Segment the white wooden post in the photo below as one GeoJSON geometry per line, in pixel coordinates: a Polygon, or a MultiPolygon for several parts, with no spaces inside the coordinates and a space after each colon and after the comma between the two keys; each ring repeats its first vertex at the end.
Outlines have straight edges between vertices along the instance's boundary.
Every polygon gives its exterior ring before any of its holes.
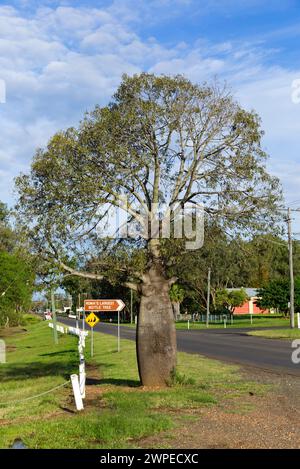
{"type": "Polygon", "coordinates": [[[79,371],[79,383],[80,391],[82,399],[86,398],[85,397],[85,384],[86,378],[85,367],[85,363],[84,359],[80,358],[79,371]]]}
{"type": "Polygon", "coordinates": [[[254,307],[254,303],[252,299],[251,299],[249,303],[249,308],[250,318],[251,326],[253,323],[253,319],[254,307]]]}
{"type": "Polygon", "coordinates": [[[75,400],[76,407],[78,411],[83,410],[84,408],[82,398],[81,396],[79,383],[78,376],[77,374],[72,374],[71,377],[72,386],[75,400]]]}
{"type": "Polygon", "coordinates": [[[297,316],[297,321],[298,329],[300,329],[300,314],[298,311],[297,316]]]}
{"type": "Polygon", "coordinates": [[[85,336],[83,332],[81,332],[79,336],[79,340],[78,347],[80,361],[79,364],[79,381],[80,391],[82,399],[86,398],[85,397],[85,382],[86,380],[85,365],[84,349],[85,345],[85,336]]]}
{"type": "Polygon", "coordinates": [[[6,363],[6,346],[5,341],[1,339],[0,342],[0,363],[6,363]]]}

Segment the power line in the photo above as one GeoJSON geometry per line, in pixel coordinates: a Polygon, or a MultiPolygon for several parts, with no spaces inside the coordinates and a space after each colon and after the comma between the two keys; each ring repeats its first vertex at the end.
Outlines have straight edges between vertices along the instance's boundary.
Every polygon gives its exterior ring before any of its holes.
{"type": "Polygon", "coordinates": [[[293,201],[289,203],[289,206],[294,205],[300,203],[300,202],[299,198],[298,200],[293,201]]]}
{"type": "Polygon", "coordinates": [[[290,286],[290,324],[291,328],[295,328],[295,294],[294,279],[293,256],[293,249],[292,226],[292,215],[291,217],[292,212],[300,212],[300,208],[282,207],[278,207],[278,210],[282,210],[287,211],[287,220],[286,218],[288,233],[288,238],[289,260],[289,264],[290,286]]]}
{"type": "Polygon", "coordinates": [[[290,322],[291,328],[295,328],[294,309],[294,298],[295,294],[294,289],[294,279],[293,258],[293,249],[292,228],[292,222],[291,215],[292,209],[288,207],[287,213],[288,217],[287,221],[288,227],[288,234],[289,256],[289,260],[290,282],[290,322]]]}
{"type": "Polygon", "coordinates": [[[207,305],[206,322],[206,327],[209,327],[209,323],[210,307],[210,296],[211,278],[211,268],[209,268],[208,271],[208,277],[207,294],[207,305]]]}

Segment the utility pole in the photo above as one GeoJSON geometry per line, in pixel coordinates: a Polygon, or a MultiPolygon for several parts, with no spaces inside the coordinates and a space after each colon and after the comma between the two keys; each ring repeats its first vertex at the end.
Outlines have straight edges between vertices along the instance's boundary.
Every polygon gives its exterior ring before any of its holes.
{"type": "Polygon", "coordinates": [[[293,258],[293,248],[292,231],[292,227],[291,210],[292,209],[288,208],[288,216],[287,220],[288,226],[288,237],[289,257],[289,261],[290,283],[290,324],[291,328],[295,328],[294,307],[294,294],[295,296],[294,287],[294,279],[293,258]]]}
{"type": "Polygon", "coordinates": [[[209,327],[209,323],[210,307],[210,293],[211,275],[211,268],[209,268],[208,271],[207,289],[207,306],[206,321],[206,325],[207,329],[209,327]]]}
{"type": "Polygon", "coordinates": [[[288,239],[289,261],[289,265],[290,287],[290,327],[293,328],[295,327],[295,294],[294,279],[293,256],[292,222],[292,212],[300,212],[300,208],[293,209],[289,208],[280,207],[280,210],[287,211],[287,217],[288,239]]]}
{"type": "Polygon", "coordinates": [[[130,299],[130,309],[131,321],[130,321],[132,325],[133,321],[133,291],[134,290],[130,289],[131,298],[130,299]]]}
{"type": "Polygon", "coordinates": [[[57,330],[56,326],[57,326],[56,318],[55,301],[54,290],[52,287],[51,292],[51,296],[52,314],[53,329],[54,339],[54,343],[57,344],[58,344],[58,337],[57,330]]]}
{"type": "Polygon", "coordinates": [[[79,292],[78,297],[78,308],[76,308],[76,329],[80,328],[79,327],[80,313],[81,312],[77,310],[80,310],[81,304],[81,296],[79,292]]]}

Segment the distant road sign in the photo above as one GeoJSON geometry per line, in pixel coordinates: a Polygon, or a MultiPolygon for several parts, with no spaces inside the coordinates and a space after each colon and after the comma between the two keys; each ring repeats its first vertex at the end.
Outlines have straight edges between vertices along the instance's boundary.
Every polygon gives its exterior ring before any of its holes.
{"type": "Polygon", "coordinates": [[[99,321],[99,319],[93,312],[91,313],[87,316],[85,320],[90,327],[93,328],[99,321]]]}
{"type": "Polygon", "coordinates": [[[84,307],[85,311],[97,311],[101,312],[110,311],[121,311],[124,309],[125,305],[123,301],[118,299],[98,299],[96,300],[85,300],[84,303],[84,307]]]}

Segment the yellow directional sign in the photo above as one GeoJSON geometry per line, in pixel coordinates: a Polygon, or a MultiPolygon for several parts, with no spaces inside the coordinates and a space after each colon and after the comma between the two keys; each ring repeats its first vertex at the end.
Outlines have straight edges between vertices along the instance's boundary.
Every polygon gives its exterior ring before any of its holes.
{"type": "Polygon", "coordinates": [[[85,320],[88,325],[92,328],[100,321],[98,317],[92,312],[93,313],[91,313],[87,316],[85,320]]]}

